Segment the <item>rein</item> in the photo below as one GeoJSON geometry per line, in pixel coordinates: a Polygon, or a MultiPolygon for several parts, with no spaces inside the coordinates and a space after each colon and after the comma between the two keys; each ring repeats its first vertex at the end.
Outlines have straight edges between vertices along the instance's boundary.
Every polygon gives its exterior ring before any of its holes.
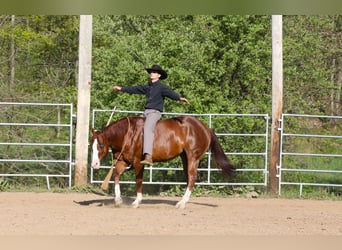
{"type": "Polygon", "coordinates": [[[103,190],[107,190],[110,179],[113,174],[113,170],[116,165],[118,158],[119,160],[124,151],[124,149],[126,145],[128,140],[126,138],[130,130],[130,128],[131,126],[129,117],[127,117],[128,123],[128,127],[127,132],[124,137],[124,142],[121,151],[116,160],[113,160],[113,162],[111,166],[110,170],[104,180],[101,186],[102,191],[103,190]]]}

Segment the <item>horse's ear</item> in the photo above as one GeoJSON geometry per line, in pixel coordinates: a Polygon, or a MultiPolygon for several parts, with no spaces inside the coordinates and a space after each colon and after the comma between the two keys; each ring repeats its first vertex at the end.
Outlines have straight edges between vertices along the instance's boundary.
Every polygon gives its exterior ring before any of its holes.
{"type": "Polygon", "coordinates": [[[93,136],[95,132],[94,128],[91,128],[91,132],[93,136]]]}

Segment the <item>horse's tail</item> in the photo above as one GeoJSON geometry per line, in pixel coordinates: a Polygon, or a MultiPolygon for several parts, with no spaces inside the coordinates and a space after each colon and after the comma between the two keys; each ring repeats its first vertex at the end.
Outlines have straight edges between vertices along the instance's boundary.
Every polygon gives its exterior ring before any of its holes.
{"type": "Polygon", "coordinates": [[[230,177],[231,177],[236,168],[235,167],[235,166],[231,164],[224,152],[222,148],[216,135],[212,129],[210,129],[211,133],[211,141],[210,146],[211,152],[213,156],[215,163],[221,168],[224,175],[225,176],[229,178],[230,177]]]}

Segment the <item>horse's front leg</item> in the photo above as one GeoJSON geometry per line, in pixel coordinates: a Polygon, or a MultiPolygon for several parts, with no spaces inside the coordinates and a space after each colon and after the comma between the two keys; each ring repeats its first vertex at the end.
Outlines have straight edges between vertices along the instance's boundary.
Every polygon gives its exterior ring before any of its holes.
{"type": "Polygon", "coordinates": [[[123,202],[121,196],[120,183],[120,177],[121,175],[124,171],[127,166],[127,163],[123,161],[117,161],[116,164],[115,168],[114,181],[114,190],[115,194],[114,198],[115,204],[116,206],[120,206],[122,203],[123,202]]]}
{"type": "Polygon", "coordinates": [[[142,201],[142,192],[143,176],[144,166],[140,164],[140,161],[137,165],[136,169],[135,167],[136,181],[136,186],[137,196],[135,200],[132,204],[133,209],[134,208],[138,208],[142,201]]]}

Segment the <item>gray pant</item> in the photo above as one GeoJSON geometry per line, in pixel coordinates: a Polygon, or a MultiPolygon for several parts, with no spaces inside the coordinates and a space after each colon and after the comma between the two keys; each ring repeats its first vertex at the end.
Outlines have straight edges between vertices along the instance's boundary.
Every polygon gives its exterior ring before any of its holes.
{"type": "Polygon", "coordinates": [[[154,135],[154,131],[156,124],[161,117],[161,112],[157,110],[151,109],[146,109],[144,113],[144,115],[146,118],[144,126],[143,146],[143,154],[149,154],[152,156],[153,145],[154,135]]]}

